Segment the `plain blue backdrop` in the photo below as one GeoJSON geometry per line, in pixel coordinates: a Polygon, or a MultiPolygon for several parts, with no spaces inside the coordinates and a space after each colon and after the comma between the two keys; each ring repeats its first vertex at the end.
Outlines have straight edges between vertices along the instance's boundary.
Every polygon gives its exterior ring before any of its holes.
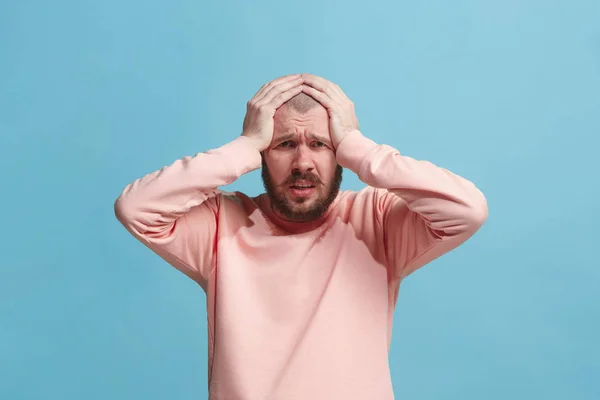
{"type": "MultiPolygon", "coordinates": [[[[8,400],[205,399],[207,395],[207,343],[205,299],[202,289],[130,237],[113,216],[113,202],[126,184],[181,157],[217,147],[239,136],[247,102],[263,83],[283,74],[308,71],[336,82],[354,102],[363,133],[377,142],[392,145],[406,155],[435,163],[473,181],[488,197],[489,220],[470,241],[410,276],[401,286],[389,361],[397,399],[600,399],[600,262],[598,257],[600,112],[600,4],[597,0],[411,1],[234,1],[0,0],[0,296],[0,398],[8,400]]],[[[258,170],[227,187],[254,195],[263,190],[258,170]]],[[[348,170],[341,188],[358,190],[364,185],[348,170]]]]}

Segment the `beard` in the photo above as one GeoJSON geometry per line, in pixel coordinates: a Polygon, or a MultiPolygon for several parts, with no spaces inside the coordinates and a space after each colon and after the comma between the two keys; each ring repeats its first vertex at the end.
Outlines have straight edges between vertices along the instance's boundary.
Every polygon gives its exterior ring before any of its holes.
{"type": "MultiPolygon", "coordinates": [[[[337,196],[339,192],[342,180],[343,168],[338,164],[336,167],[334,175],[329,184],[324,185],[315,175],[310,172],[303,173],[299,171],[292,172],[290,176],[284,180],[281,187],[287,187],[295,181],[300,180],[305,180],[313,183],[316,185],[325,187],[326,191],[323,195],[319,194],[319,196],[309,208],[301,210],[295,210],[294,205],[289,201],[285,195],[277,192],[277,187],[273,182],[267,165],[263,156],[261,174],[264,188],[273,208],[290,221],[305,222],[316,220],[325,214],[337,196]]],[[[301,198],[294,204],[302,204],[301,198]]]]}

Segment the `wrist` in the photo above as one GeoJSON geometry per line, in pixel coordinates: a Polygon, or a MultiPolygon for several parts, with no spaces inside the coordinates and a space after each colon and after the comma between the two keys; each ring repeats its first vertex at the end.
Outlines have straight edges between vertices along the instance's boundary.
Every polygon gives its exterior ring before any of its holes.
{"type": "Polygon", "coordinates": [[[268,146],[268,144],[266,145],[261,141],[255,138],[250,135],[245,134],[241,134],[257,149],[258,152],[262,153],[268,146]]]}
{"type": "Polygon", "coordinates": [[[342,167],[347,168],[357,173],[358,172],[363,161],[378,145],[376,142],[366,137],[358,130],[353,130],[343,137],[336,150],[336,158],[338,162],[342,167]]]}

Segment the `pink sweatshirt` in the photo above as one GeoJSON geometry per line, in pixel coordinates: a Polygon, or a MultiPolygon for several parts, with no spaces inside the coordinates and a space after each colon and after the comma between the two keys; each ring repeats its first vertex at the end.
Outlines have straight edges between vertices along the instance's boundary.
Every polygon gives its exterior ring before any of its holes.
{"type": "Polygon", "coordinates": [[[392,400],[394,396],[388,360],[393,315],[400,283],[408,274],[461,244],[476,232],[488,217],[486,198],[471,182],[429,162],[409,158],[390,146],[377,144],[354,130],[339,143],[336,155],[339,164],[355,173],[367,186],[358,192],[341,191],[324,218],[310,223],[289,223],[274,216],[265,193],[251,198],[239,192],[223,192],[217,188],[233,182],[240,176],[261,167],[261,155],[246,137],[241,136],[218,148],[181,159],[128,185],[114,204],[116,216],[131,234],[173,266],[199,284],[207,295],[208,335],[208,375],[209,395],[211,400],[392,400]]]}

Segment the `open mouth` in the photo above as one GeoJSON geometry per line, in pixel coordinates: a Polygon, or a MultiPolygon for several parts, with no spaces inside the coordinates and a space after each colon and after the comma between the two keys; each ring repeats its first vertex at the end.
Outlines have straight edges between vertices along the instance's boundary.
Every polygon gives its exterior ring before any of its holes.
{"type": "Polygon", "coordinates": [[[302,190],[303,189],[308,189],[316,187],[313,185],[292,185],[291,188],[296,189],[302,190]]]}
{"type": "Polygon", "coordinates": [[[298,184],[294,185],[290,185],[290,191],[293,195],[298,196],[307,196],[312,194],[315,190],[315,185],[309,184],[298,184]]]}

